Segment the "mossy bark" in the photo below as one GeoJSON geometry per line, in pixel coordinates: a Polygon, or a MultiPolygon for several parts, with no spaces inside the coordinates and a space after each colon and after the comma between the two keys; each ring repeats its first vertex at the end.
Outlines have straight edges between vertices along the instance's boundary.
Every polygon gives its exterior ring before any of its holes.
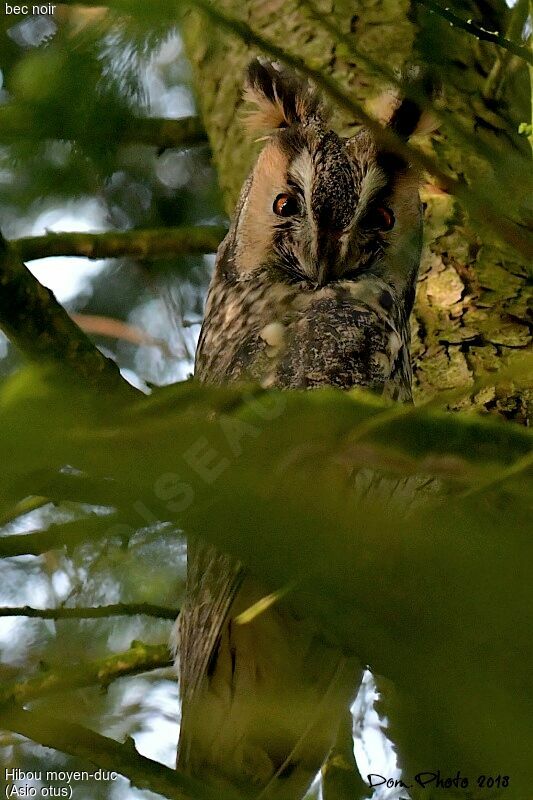
{"type": "Polygon", "coordinates": [[[96,234],[79,232],[48,233],[42,236],[22,238],[11,242],[9,247],[24,261],[55,256],[81,256],[90,259],[119,258],[123,256],[131,256],[143,259],[154,259],[180,255],[201,254],[215,252],[226,231],[223,226],[205,225],[126,231],[115,231],[96,234]]]}
{"type": "MultiPolygon", "coordinates": [[[[465,393],[455,406],[480,408],[526,423],[532,410],[532,388],[513,379],[477,388],[476,379],[518,365],[523,352],[531,348],[533,295],[525,262],[500,238],[498,230],[484,228],[481,220],[471,221],[457,202],[426,177],[421,195],[426,207],[425,245],[413,324],[413,355],[415,371],[415,398],[420,401],[450,388],[465,393]]],[[[436,158],[440,166],[464,177],[479,190],[489,173],[504,185],[510,178],[507,169],[526,175],[529,168],[527,140],[516,135],[519,122],[528,118],[527,67],[512,59],[506,70],[506,80],[498,101],[486,96],[487,79],[499,54],[497,48],[461,32],[416,3],[404,0],[319,0],[316,6],[350,36],[358,50],[390,68],[399,69],[413,60],[430,61],[443,80],[443,123],[432,139],[420,139],[419,146],[436,158]],[[446,122],[458,123],[464,131],[460,137],[454,128],[446,122]]],[[[192,63],[199,105],[210,140],[228,213],[232,211],[237,195],[259,146],[248,139],[240,119],[242,81],[246,66],[254,52],[242,40],[211,25],[199,10],[186,15],[183,28],[188,54],[192,63]]],[[[305,4],[294,0],[222,0],[216,7],[244,20],[259,33],[337,79],[356,101],[369,105],[387,88],[386,83],[357,64],[345,44],[340,44],[310,16],[305,4]]],[[[482,22],[488,29],[508,30],[510,12],[503,0],[473,0],[463,3],[462,15],[482,22]]],[[[337,112],[333,121],[340,133],[348,135],[356,122],[337,112]]]]}

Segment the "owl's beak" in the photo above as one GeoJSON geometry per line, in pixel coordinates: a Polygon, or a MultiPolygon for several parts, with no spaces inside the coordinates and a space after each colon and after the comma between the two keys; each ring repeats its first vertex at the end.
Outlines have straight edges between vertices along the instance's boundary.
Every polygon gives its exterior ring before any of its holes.
{"type": "Polygon", "coordinates": [[[346,233],[346,229],[336,230],[327,229],[319,231],[317,253],[317,286],[322,287],[329,283],[338,279],[339,275],[339,267],[338,267],[343,246],[343,238],[346,233]]]}

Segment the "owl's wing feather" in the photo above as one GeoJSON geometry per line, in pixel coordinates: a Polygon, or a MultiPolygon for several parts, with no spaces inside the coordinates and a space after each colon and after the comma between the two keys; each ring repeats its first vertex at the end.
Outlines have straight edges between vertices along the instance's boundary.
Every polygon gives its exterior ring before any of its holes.
{"type": "MultiPolygon", "coordinates": [[[[242,583],[243,567],[238,561],[199,540],[189,540],[187,550],[187,574],[186,597],[178,622],[178,645],[180,689],[182,700],[182,725],[177,757],[177,765],[186,765],[189,758],[190,738],[187,734],[189,727],[186,715],[194,713],[195,702],[209,674],[211,664],[216,657],[218,643],[230,609],[242,583]]],[[[208,358],[203,346],[207,327],[203,324],[196,356],[195,375],[200,380],[208,380],[208,358]]],[[[221,269],[221,264],[226,262],[229,237],[225,237],[219,248],[215,269],[221,269]]],[[[211,301],[216,303],[217,298],[212,296],[211,301]]]]}
{"type": "MultiPolygon", "coordinates": [[[[187,732],[186,714],[193,713],[195,700],[209,671],[210,663],[216,655],[219,638],[230,608],[242,582],[242,566],[238,561],[220,552],[214,547],[198,541],[189,541],[188,546],[188,559],[186,600],[179,617],[179,670],[182,699],[182,731],[187,732]]],[[[188,761],[188,744],[186,737],[179,737],[178,764],[188,761]]]]}

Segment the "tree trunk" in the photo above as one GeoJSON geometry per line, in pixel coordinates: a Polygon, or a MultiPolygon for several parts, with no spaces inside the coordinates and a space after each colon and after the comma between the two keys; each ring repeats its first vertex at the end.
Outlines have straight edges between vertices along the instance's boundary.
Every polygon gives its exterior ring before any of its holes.
{"type": "MultiPolygon", "coordinates": [[[[532,404],[531,387],[517,381],[522,354],[531,347],[532,293],[524,260],[493,228],[482,227],[483,214],[473,223],[455,199],[435,185],[427,175],[421,192],[426,208],[425,242],[416,306],[412,321],[415,400],[420,401],[450,389],[454,395],[450,408],[473,406],[527,423],[532,404]],[[509,379],[491,386],[486,374],[508,370],[509,379]]],[[[491,172],[506,190],[507,181],[519,206],[522,191],[511,171],[526,176],[530,167],[527,139],[516,134],[520,122],[529,119],[527,66],[515,57],[506,62],[497,85],[489,78],[503,50],[461,31],[416,2],[401,0],[319,0],[319,9],[349,37],[360,52],[395,70],[413,61],[430,62],[443,81],[443,123],[434,136],[419,139],[419,146],[454,174],[465,176],[471,185],[483,192],[482,182],[491,172]],[[458,122],[473,139],[469,142],[457,135],[450,122],[458,122]],[[483,147],[491,150],[491,170],[483,154],[483,147]]],[[[200,11],[187,14],[184,26],[185,39],[194,74],[200,108],[209,137],[229,215],[257,149],[244,130],[240,116],[242,83],[246,65],[256,52],[239,38],[209,23],[200,11]]],[[[306,3],[295,0],[221,0],[216,7],[247,22],[255,31],[339,81],[354,100],[370,105],[389,85],[357,63],[345,43],[338,43],[310,13],[306,3]]],[[[489,30],[507,31],[511,14],[503,0],[466,0],[459,4],[462,18],[477,20],[489,30]]],[[[346,136],[353,131],[354,121],[335,111],[334,126],[346,136]]]]}

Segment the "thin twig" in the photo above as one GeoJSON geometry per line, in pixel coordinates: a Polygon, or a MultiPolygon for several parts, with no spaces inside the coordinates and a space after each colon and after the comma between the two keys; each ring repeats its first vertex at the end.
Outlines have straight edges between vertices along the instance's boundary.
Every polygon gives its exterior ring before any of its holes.
{"type": "Polygon", "coordinates": [[[415,0],[415,2],[426,7],[429,11],[437,14],[448,21],[451,25],[468,33],[478,39],[493,43],[515,55],[527,62],[528,64],[533,65],[533,56],[526,47],[519,45],[497,32],[491,32],[470,20],[465,20],[453,13],[448,8],[444,8],[432,0],[415,0]]]}
{"type": "Polygon", "coordinates": [[[124,129],[120,141],[125,144],[140,143],[155,146],[160,150],[170,148],[189,147],[194,145],[207,143],[207,136],[199,117],[191,116],[178,119],[152,118],[137,118],[124,129]]]}
{"type": "MultiPolygon", "coordinates": [[[[175,522],[175,515],[154,493],[148,494],[142,486],[108,479],[96,479],[83,475],[64,472],[56,472],[52,469],[32,472],[23,476],[9,487],[9,496],[14,497],[25,496],[31,488],[43,501],[58,504],[66,501],[118,510],[120,514],[84,517],[82,532],[79,527],[80,520],[54,525],[44,531],[0,537],[0,557],[42,553],[58,547],[75,545],[81,542],[104,536],[128,525],[132,530],[162,522],[175,522]]],[[[0,527],[33,510],[34,496],[8,510],[0,522],[0,527]]],[[[35,502],[35,508],[42,504],[35,502]]]]}
{"type": "Polygon", "coordinates": [[[90,259],[118,258],[124,256],[129,256],[142,259],[152,259],[183,255],[201,254],[215,252],[227,231],[223,226],[190,226],[192,227],[136,230],[124,232],[83,233],[79,232],[49,233],[43,236],[23,238],[9,242],[9,247],[25,261],[55,256],[81,256],[90,259]]]}
{"type": "Polygon", "coordinates": [[[44,609],[40,609],[27,606],[21,607],[0,607],[0,617],[19,617],[38,618],[55,620],[64,619],[96,619],[117,616],[135,616],[144,615],[164,619],[176,619],[177,611],[173,609],[146,603],[131,604],[133,603],[123,604],[119,603],[93,607],[78,607],[74,608],[64,607],[44,609]]]}
{"type": "MultiPolygon", "coordinates": [[[[34,493],[46,498],[51,502],[57,503],[67,501],[88,505],[115,508],[120,507],[124,509],[131,506],[132,496],[136,498],[142,497],[141,487],[115,480],[92,478],[87,475],[64,471],[57,472],[53,467],[27,473],[10,486],[10,495],[15,496],[25,496],[30,486],[34,489],[34,493]]],[[[23,501],[8,513],[14,518],[25,513],[23,501]],[[17,516],[16,512],[19,507],[23,508],[17,516]]]]}

